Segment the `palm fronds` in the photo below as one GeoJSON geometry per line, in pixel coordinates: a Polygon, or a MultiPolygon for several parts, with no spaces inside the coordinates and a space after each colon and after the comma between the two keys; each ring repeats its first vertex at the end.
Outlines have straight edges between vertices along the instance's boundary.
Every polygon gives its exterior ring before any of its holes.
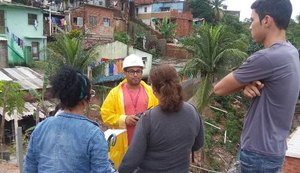
{"type": "Polygon", "coordinates": [[[225,25],[218,25],[214,26],[204,25],[197,30],[193,35],[187,38],[182,41],[183,46],[192,54],[192,56],[183,69],[181,73],[188,76],[196,76],[200,74],[203,76],[203,81],[201,83],[197,92],[197,97],[198,107],[202,109],[209,103],[211,93],[212,85],[211,83],[215,80],[215,77],[221,75],[240,64],[248,55],[243,51],[246,49],[246,41],[245,37],[236,38],[231,36],[227,31],[225,25]]]}

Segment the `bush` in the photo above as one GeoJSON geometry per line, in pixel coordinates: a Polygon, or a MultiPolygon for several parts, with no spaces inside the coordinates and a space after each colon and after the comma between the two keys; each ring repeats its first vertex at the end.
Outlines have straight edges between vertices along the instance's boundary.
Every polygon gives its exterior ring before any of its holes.
{"type": "Polygon", "coordinates": [[[127,44],[129,43],[129,38],[126,32],[117,32],[115,33],[114,34],[114,40],[120,41],[121,42],[127,44]]]}
{"type": "Polygon", "coordinates": [[[67,37],[71,38],[69,39],[75,38],[79,38],[81,35],[81,31],[76,29],[72,29],[67,35],[67,37]]]}

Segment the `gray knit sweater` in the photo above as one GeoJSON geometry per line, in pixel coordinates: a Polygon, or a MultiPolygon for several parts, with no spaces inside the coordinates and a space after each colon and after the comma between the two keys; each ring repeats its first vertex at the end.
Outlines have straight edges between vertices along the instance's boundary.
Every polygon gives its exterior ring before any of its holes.
{"type": "Polygon", "coordinates": [[[135,173],[188,173],[190,153],[192,147],[195,143],[198,145],[198,149],[203,146],[204,141],[203,126],[198,114],[193,106],[185,102],[179,112],[163,112],[159,106],[154,108],[141,117],[136,127],[132,141],[125,155],[119,168],[119,173],[131,173],[135,171],[135,173]]]}

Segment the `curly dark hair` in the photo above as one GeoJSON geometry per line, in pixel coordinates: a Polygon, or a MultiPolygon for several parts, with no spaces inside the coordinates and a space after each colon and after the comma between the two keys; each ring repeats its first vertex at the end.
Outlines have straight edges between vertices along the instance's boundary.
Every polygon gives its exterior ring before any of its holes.
{"type": "Polygon", "coordinates": [[[64,108],[71,108],[76,106],[82,99],[90,100],[91,96],[90,92],[91,88],[91,84],[88,78],[80,72],[69,66],[63,66],[55,75],[51,77],[50,82],[50,83],[52,87],[51,91],[52,95],[60,100],[61,107],[64,108]]]}
{"type": "Polygon", "coordinates": [[[177,73],[175,68],[167,64],[163,64],[153,68],[150,73],[150,79],[152,86],[154,92],[156,92],[160,95],[159,100],[159,105],[164,112],[175,112],[179,111],[182,105],[183,101],[183,96],[182,89],[179,78],[178,73],[177,73]]]}

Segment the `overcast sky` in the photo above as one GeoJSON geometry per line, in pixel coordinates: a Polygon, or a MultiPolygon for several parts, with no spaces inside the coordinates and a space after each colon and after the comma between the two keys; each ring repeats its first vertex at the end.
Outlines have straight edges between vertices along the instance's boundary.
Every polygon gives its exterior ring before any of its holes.
{"type": "MultiPolygon", "coordinates": [[[[250,18],[251,14],[251,7],[250,9],[251,4],[256,0],[227,0],[223,3],[228,6],[228,10],[236,10],[241,12],[240,17],[241,15],[240,20],[242,21],[246,18],[250,18]]],[[[293,9],[292,18],[295,19],[295,16],[300,15],[300,1],[298,0],[290,0],[293,6],[293,9]]]]}

